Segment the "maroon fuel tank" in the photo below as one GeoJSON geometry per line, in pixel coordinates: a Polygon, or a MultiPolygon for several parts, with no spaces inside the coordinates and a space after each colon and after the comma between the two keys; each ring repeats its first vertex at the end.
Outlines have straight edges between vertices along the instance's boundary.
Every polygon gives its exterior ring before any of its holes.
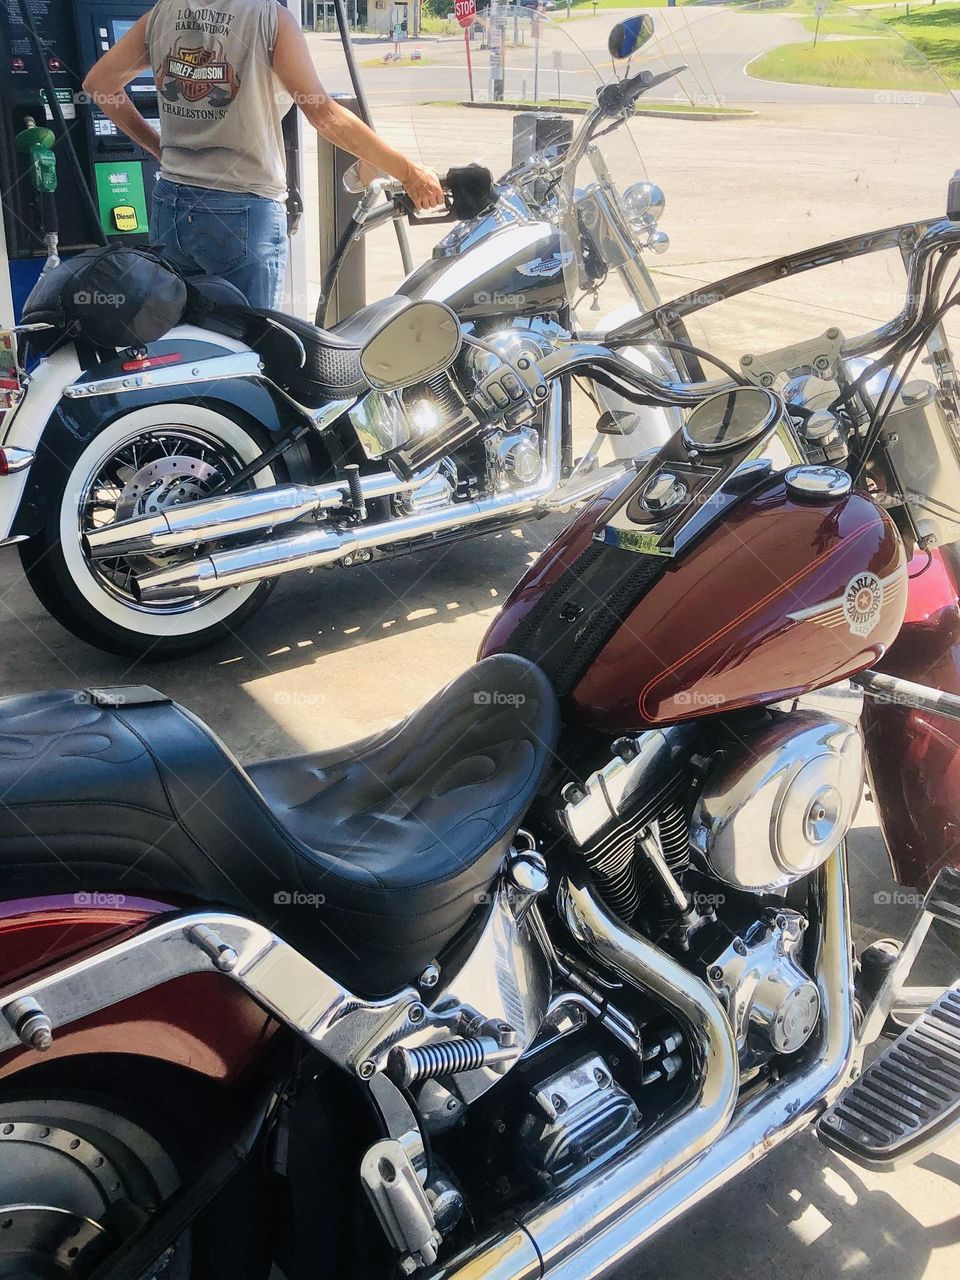
{"type": "MultiPolygon", "coordinates": [[[[792,497],[782,476],[773,476],[724,514],[698,541],[664,566],[638,599],[619,611],[608,638],[571,687],[567,717],[608,732],[626,732],[779,700],[843,679],[876,663],[899,633],[907,600],[906,560],[901,538],[889,516],[861,493],[815,499],[792,497]]],[[[570,523],[516,587],[482,643],[481,656],[513,649],[519,626],[564,574],[575,574],[578,557],[588,554],[601,504],[593,504],[570,523]]],[[[634,553],[611,546],[608,554],[640,560],[634,553]]],[[[601,613],[607,602],[596,599],[583,607],[601,613]]],[[[525,656],[539,660],[528,647],[525,656]]]]}

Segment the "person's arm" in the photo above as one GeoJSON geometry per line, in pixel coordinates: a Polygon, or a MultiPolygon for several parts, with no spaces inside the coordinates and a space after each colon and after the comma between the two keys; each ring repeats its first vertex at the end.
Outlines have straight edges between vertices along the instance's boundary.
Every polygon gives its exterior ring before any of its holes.
{"type": "Polygon", "coordinates": [[[320,135],[341,149],[352,154],[375,170],[385,172],[400,181],[418,209],[430,209],[444,204],[444,195],[436,174],[416,164],[385,142],[361,120],[327,95],[318,77],[306,40],[298,23],[288,10],[278,6],[278,29],[273,61],[273,68],[279,80],[312,125],[320,135]]]}
{"type": "Polygon", "coordinates": [[[161,159],[161,137],[146,121],[125,92],[125,86],[151,65],[146,42],[146,28],[149,15],[143,15],[127,33],[93,66],[83,82],[83,90],[104,114],[113,121],[122,132],[157,158],[161,159]]]}

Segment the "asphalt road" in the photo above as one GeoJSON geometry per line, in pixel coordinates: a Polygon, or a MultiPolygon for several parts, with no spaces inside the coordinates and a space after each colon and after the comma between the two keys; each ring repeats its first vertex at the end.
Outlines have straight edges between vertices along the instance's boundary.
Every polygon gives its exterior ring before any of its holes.
{"type": "MultiPolygon", "coordinates": [[[[795,15],[771,13],[743,13],[722,4],[701,4],[651,10],[657,35],[630,64],[631,74],[643,67],[657,72],[686,64],[687,70],[649,94],[648,101],[688,102],[698,105],[749,106],[757,104],[843,105],[883,102],[885,97],[872,90],[836,89],[759,80],[747,74],[746,67],[764,52],[788,43],[809,41],[813,38],[795,15]]],[[[372,106],[468,98],[464,40],[458,35],[447,38],[429,37],[406,43],[405,50],[420,49],[424,60],[419,66],[383,63],[383,55],[394,47],[389,40],[362,36],[354,41],[372,106]]],[[[615,72],[607,48],[607,34],[619,17],[636,9],[576,15],[572,21],[550,20],[544,24],[539,57],[540,96],[591,99],[598,84],[615,72]]],[[[533,98],[536,75],[534,49],[529,24],[520,20],[517,30],[524,44],[506,49],[506,98],[533,98]]],[[[310,35],[315,58],[321,71],[337,83],[344,63],[337,35],[310,35]]],[[[489,98],[489,54],[474,41],[472,58],[477,99],[489,98]]],[[[513,39],[513,21],[508,22],[508,41],[513,39]]],[[[877,20],[879,34],[887,29],[877,20]]]]}

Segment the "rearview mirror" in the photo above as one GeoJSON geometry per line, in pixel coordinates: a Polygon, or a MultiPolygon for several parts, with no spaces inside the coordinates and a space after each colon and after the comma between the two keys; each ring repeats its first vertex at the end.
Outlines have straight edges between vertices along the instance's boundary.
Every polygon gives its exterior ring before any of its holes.
{"type": "Polygon", "coordinates": [[[366,346],[361,354],[361,367],[366,378],[376,390],[393,391],[421,382],[449,368],[459,353],[462,343],[462,331],[457,317],[449,307],[437,301],[421,300],[413,303],[384,325],[366,346]]]}
{"type": "Polygon", "coordinates": [[[629,58],[655,35],[655,26],[653,18],[648,14],[641,14],[627,19],[619,23],[612,29],[608,38],[608,51],[613,59],[618,60],[629,58]]]}

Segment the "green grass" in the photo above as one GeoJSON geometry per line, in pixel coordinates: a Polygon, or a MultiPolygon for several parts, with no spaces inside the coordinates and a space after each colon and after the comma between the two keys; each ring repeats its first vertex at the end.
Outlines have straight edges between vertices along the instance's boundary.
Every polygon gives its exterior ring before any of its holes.
{"type": "Polygon", "coordinates": [[[836,87],[927,93],[943,92],[943,85],[920,54],[909,44],[892,39],[852,39],[839,42],[823,42],[814,47],[812,43],[786,45],[773,50],[750,63],[746,71],[755,78],[792,83],[821,85],[836,87]]]}
{"type": "Polygon", "coordinates": [[[960,5],[936,5],[913,9],[909,15],[901,14],[885,19],[891,29],[915,45],[944,80],[953,87],[960,85],[960,5]]]}
{"type": "Polygon", "coordinates": [[[421,33],[435,35],[452,35],[461,30],[458,23],[452,17],[442,18],[423,12],[421,16],[421,33]]]}
{"type": "Polygon", "coordinates": [[[805,29],[820,36],[831,35],[858,36],[864,38],[888,35],[883,23],[865,14],[861,16],[854,14],[848,16],[837,16],[835,8],[820,20],[819,29],[817,27],[817,20],[815,16],[804,16],[800,20],[805,29]]]}

